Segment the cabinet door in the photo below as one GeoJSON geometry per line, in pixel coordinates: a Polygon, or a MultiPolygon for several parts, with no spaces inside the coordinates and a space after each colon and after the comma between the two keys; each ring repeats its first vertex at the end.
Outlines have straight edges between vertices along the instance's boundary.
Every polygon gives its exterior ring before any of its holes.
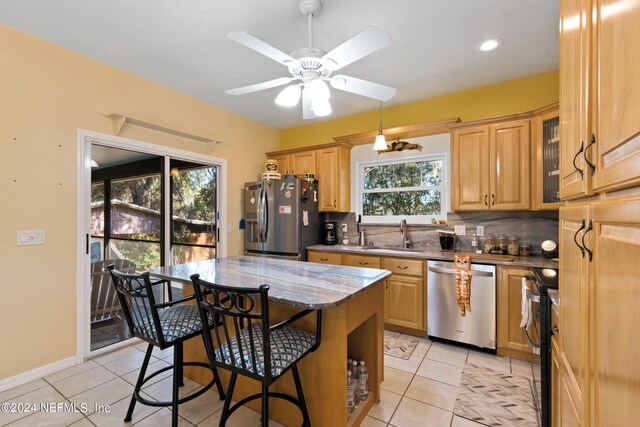
{"type": "Polygon", "coordinates": [[[588,225],[588,218],[589,210],[588,206],[573,206],[560,209],[560,244],[559,255],[560,259],[559,284],[560,301],[559,314],[559,340],[560,350],[567,363],[567,372],[563,374],[567,383],[574,384],[576,391],[573,402],[581,415],[585,405],[588,391],[587,366],[588,357],[589,293],[588,285],[589,273],[589,266],[588,253],[575,243],[582,245],[582,237],[588,225]]]}
{"type": "Polygon", "coordinates": [[[408,276],[394,274],[387,279],[388,287],[388,309],[389,315],[386,323],[407,328],[426,331],[426,327],[424,319],[425,309],[425,294],[424,290],[425,284],[424,279],[420,277],[408,276]]]}
{"type": "MultiPolygon", "coordinates": [[[[566,364],[562,363],[562,359],[560,359],[560,402],[560,424],[564,427],[578,427],[583,426],[580,408],[580,403],[575,401],[572,391],[574,388],[571,382],[571,377],[568,373],[566,364]]],[[[603,425],[616,425],[614,424],[606,424],[603,425]]]]}
{"type": "Polygon", "coordinates": [[[640,1],[599,0],[594,2],[597,6],[597,21],[595,31],[595,49],[597,53],[595,64],[595,102],[594,119],[596,141],[594,146],[587,153],[588,157],[596,160],[596,171],[594,175],[594,190],[599,191],[632,186],[640,184],[640,43],[638,43],[638,22],[640,22],[640,1]]]}
{"type": "Polygon", "coordinates": [[[638,361],[638,326],[640,322],[640,311],[637,306],[640,299],[640,197],[623,201],[594,203],[592,207],[593,230],[584,242],[594,250],[592,289],[592,317],[593,339],[591,347],[593,376],[592,381],[594,393],[593,402],[592,425],[609,426],[626,426],[637,425],[640,405],[640,365],[638,361]]]}
{"type": "Polygon", "coordinates": [[[284,154],[280,155],[270,156],[269,158],[276,160],[278,163],[278,172],[282,175],[286,174],[293,173],[291,167],[290,159],[290,155],[288,154],[284,154]]]}
{"type": "Polygon", "coordinates": [[[561,404],[561,390],[560,386],[561,382],[560,377],[561,373],[560,369],[559,354],[559,347],[555,337],[552,337],[551,342],[552,355],[551,360],[551,423],[552,427],[559,427],[562,425],[561,420],[561,413],[562,409],[561,404]]]}
{"type": "Polygon", "coordinates": [[[327,264],[342,265],[342,254],[334,252],[312,251],[308,251],[307,257],[307,261],[310,262],[320,263],[327,264]]]}
{"type": "Polygon", "coordinates": [[[338,205],[339,178],[338,175],[338,148],[332,148],[317,150],[316,156],[318,164],[316,169],[317,171],[316,177],[318,180],[318,210],[325,212],[330,212],[337,211],[338,205]]]}
{"type": "Polygon", "coordinates": [[[295,175],[311,174],[315,174],[316,170],[316,153],[314,149],[310,151],[298,152],[290,154],[291,167],[295,175]]]}
{"type": "Polygon", "coordinates": [[[474,127],[457,129],[452,134],[452,173],[451,177],[452,191],[452,211],[463,211],[468,210],[473,211],[489,209],[489,135],[487,126],[474,127]]]}
{"type": "Polygon", "coordinates": [[[373,256],[360,255],[348,254],[344,254],[342,259],[343,265],[367,268],[373,268],[380,269],[381,261],[379,257],[373,256]]]}
{"type": "MultiPolygon", "coordinates": [[[[524,353],[532,353],[525,338],[524,332],[520,325],[522,317],[521,313],[522,301],[522,280],[524,276],[530,274],[530,270],[526,269],[498,267],[498,271],[497,298],[498,302],[497,335],[498,340],[497,344],[499,349],[513,350],[524,353]]],[[[539,331],[539,325],[535,324],[530,332],[532,340],[535,340],[535,344],[539,344],[539,340],[533,336],[535,331],[539,331]]],[[[529,281],[527,285],[532,292],[535,292],[533,288],[533,283],[529,281]]],[[[513,355],[508,351],[502,351],[506,355],[513,355]]],[[[536,310],[537,306],[532,306],[532,311],[536,310]]]]}
{"type": "Polygon", "coordinates": [[[489,155],[490,175],[490,210],[530,210],[530,186],[531,182],[530,171],[530,120],[519,120],[490,126],[490,150],[489,155]]]}
{"type": "Polygon", "coordinates": [[[588,102],[587,93],[588,36],[587,29],[588,21],[586,5],[587,0],[561,0],[560,41],[560,138],[561,144],[560,185],[560,191],[562,199],[571,199],[591,194],[591,173],[584,160],[584,148],[588,142],[586,114],[588,102]]]}
{"type": "Polygon", "coordinates": [[[559,120],[559,110],[555,110],[538,116],[532,120],[531,138],[531,177],[532,181],[531,192],[531,206],[533,210],[557,210],[565,204],[557,200],[559,188],[559,151],[560,141],[558,129],[554,122],[559,120]]]}

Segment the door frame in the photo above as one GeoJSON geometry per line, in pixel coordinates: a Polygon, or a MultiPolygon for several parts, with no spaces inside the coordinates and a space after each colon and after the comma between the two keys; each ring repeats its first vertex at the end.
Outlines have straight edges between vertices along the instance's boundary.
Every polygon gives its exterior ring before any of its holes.
{"type": "MultiPolygon", "coordinates": [[[[96,356],[130,344],[130,339],[94,351],[90,351],[90,328],[89,317],[90,293],[86,284],[90,271],[90,255],[87,250],[86,235],[90,235],[91,169],[91,145],[95,144],[113,148],[137,151],[164,157],[194,162],[218,167],[216,193],[218,218],[217,222],[218,236],[226,236],[227,224],[227,163],[226,159],[160,145],[82,129],[77,129],[77,188],[76,283],[76,363],[82,363],[89,356],[96,356]]],[[[216,258],[227,257],[227,238],[216,242],[216,258]]],[[[164,161],[164,180],[165,188],[169,189],[170,171],[170,161],[164,161]]],[[[164,236],[170,236],[170,221],[165,221],[164,236]]],[[[165,260],[170,260],[170,244],[165,246],[164,252],[165,260]]],[[[167,196],[164,206],[165,212],[170,212],[171,199],[167,196]]]]}

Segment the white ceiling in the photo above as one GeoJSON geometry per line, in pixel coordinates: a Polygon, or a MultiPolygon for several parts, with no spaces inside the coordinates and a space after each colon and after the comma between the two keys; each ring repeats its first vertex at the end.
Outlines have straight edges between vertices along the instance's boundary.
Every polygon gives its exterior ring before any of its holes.
{"type": "MultiPolygon", "coordinates": [[[[221,107],[277,128],[297,126],[320,120],[303,120],[300,106],[293,108],[278,107],[273,102],[280,88],[238,96],[226,95],[224,90],[289,75],[285,67],[227,38],[226,33],[236,30],[246,31],[288,54],[307,44],[306,18],[299,12],[297,0],[38,0],[1,0],[0,5],[0,22],[27,32],[221,107]]],[[[379,24],[394,38],[391,45],[342,69],[340,73],[398,88],[397,94],[385,107],[409,102],[557,69],[559,64],[559,0],[324,0],[324,11],[314,19],[314,46],[329,51],[371,24],[379,24]],[[479,43],[488,38],[501,38],[504,44],[494,51],[483,54],[476,49],[479,43]]],[[[333,118],[378,109],[378,101],[332,89],[333,118]]]]}

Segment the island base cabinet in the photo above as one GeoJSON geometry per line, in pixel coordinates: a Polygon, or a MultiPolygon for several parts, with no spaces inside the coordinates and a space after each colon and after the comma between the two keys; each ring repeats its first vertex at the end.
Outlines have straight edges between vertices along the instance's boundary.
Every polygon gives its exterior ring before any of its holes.
{"type": "MultiPolygon", "coordinates": [[[[383,306],[384,280],[359,293],[344,304],[323,311],[321,343],[316,351],[306,356],[297,364],[311,421],[314,427],[356,426],[360,425],[373,405],[380,401],[380,384],[383,379],[383,349],[384,345],[383,306]],[[360,406],[359,411],[348,414],[346,398],[347,357],[364,360],[369,370],[369,397],[360,406]]],[[[272,398],[268,401],[270,418],[287,426],[298,426],[302,424],[302,417],[298,408],[285,400],[272,398]]],[[[254,380],[238,375],[233,401],[238,401],[251,394],[260,393],[261,385],[254,380]]],[[[197,360],[206,361],[207,357],[201,340],[194,339],[185,342],[185,361],[197,360]]],[[[288,372],[270,386],[270,392],[278,392],[297,397],[292,374],[288,372]]],[[[272,324],[288,317],[301,310],[280,304],[270,304],[270,315],[272,324]]],[[[201,368],[185,367],[185,376],[205,385],[210,381],[211,373],[201,368]]],[[[295,322],[292,326],[315,332],[316,316],[310,315],[295,322]]],[[[227,388],[230,375],[228,371],[219,369],[223,387],[227,388]]],[[[245,405],[259,412],[262,401],[258,399],[245,405]]],[[[238,414],[231,414],[230,421],[234,418],[238,414]]]]}

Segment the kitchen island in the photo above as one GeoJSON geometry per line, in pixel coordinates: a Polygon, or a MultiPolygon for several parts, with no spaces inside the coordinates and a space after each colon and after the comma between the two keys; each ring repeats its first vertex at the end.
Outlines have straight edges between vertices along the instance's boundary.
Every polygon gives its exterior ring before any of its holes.
{"type": "MultiPolygon", "coordinates": [[[[312,426],[344,426],[359,425],[375,402],[380,400],[380,384],[383,378],[383,298],[385,278],[391,274],[385,270],[339,266],[256,257],[231,257],[150,269],[153,276],[187,284],[191,284],[190,275],[198,273],[203,280],[227,286],[257,287],[264,284],[270,286],[269,294],[271,322],[276,322],[304,309],[323,310],[321,343],[319,348],[299,362],[299,368],[312,426]],[[369,384],[370,396],[353,414],[348,414],[346,403],[347,357],[365,361],[369,369],[369,384]]],[[[298,409],[286,401],[273,398],[270,402],[270,417],[287,426],[299,426],[303,421],[298,409]]],[[[233,399],[237,401],[260,390],[259,383],[244,377],[238,377],[233,399]]],[[[185,343],[185,360],[207,361],[201,340],[194,339],[185,343]]],[[[291,375],[286,374],[269,388],[273,391],[296,395],[291,375]]],[[[185,371],[185,375],[203,384],[208,382],[209,374],[197,367],[185,371]]],[[[315,332],[315,316],[308,316],[293,323],[295,327],[315,332]]],[[[224,385],[228,380],[228,372],[219,369],[224,385]]],[[[260,400],[247,405],[259,411],[260,400]]],[[[191,293],[191,286],[184,286],[184,294],[191,293]]]]}

